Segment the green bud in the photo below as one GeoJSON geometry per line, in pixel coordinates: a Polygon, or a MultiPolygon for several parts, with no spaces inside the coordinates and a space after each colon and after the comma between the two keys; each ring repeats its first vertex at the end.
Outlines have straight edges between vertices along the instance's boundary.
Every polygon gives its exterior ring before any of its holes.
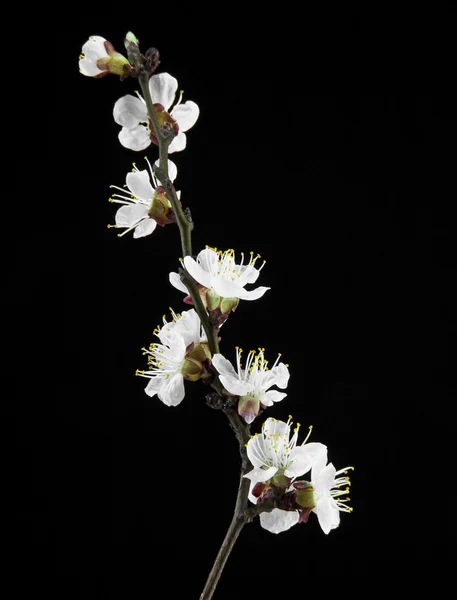
{"type": "Polygon", "coordinates": [[[125,37],[125,40],[129,42],[134,44],[139,45],[139,41],[136,37],[132,32],[128,32],[125,37]]]}

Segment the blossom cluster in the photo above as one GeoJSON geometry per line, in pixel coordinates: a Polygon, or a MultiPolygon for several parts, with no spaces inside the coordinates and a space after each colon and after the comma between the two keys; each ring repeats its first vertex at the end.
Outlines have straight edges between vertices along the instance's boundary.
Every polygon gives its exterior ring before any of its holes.
{"type": "MultiPolygon", "coordinates": [[[[242,300],[253,301],[260,299],[271,288],[256,285],[265,263],[259,264],[260,254],[237,255],[234,249],[221,250],[207,245],[196,256],[186,251],[177,269],[169,273],[169,281],[174,288],[185,294],[183,302],[194,307],[180,313],[173,312],[154,331],[155,341],[142,351],[147,361],[147,369],[135,371],[137,375],[148,380],[145,391],[148,396],[156,397],[167,406],[178,406],[186,396],[186,385],[200,380],[212,385],[230,406],[235,408],[245,426],[250,426],[263,412],[286,398],[290,374],[288,365],[281,361],[281,353],[270,365],[263,347],[249,351],[244,362],[241,348],[236,347],[234,362],[218,351],[218,344],[212,346],[209,331],[219,339],[221,329],[242,300]]],[[[161,147],[161,158],[152,165],[145,156],[146,167],[141,170],[133,162],[133,170],[127,174],[123,187],[112,185],[111,203],[120,205],[114,217],[115,224],[107,227],[123,230],[119,238],[132,231],[135,239],[146,237],[161,227],[178,223],[181,229],[182,221],[191,218],[181,205],[181,193],[173,187],[179,173],[176,164],[162,155],[162,146],[166,142],[167,154],[183,151],[187,145],[186,133],[197,123],[200,113],[198,105],[190,100],[184,101],[176,79],[168,73],[153,74],[159,63],[157,50],[151,49],[142,56],[135,35],[128,33],[125,42],[129,58],[123,56],[102,36],[93,36],[83,45],[79,65],[81,74],[98,79],[112,73],[122,78],[148,76],[140,80],[143,94],[125,95],[116,101],[113,108],[113,120],[122,127],[117,137],[124,148],[141,152],[152,144],[161,147]]],[[[348,495],[350,483],[347,473],[352,467],[338,470],[328,461],[326,445],[307,441],[312,429],[302,443],[298,444],[299,424],[292,430],[291,416],[286,423],[269,416],[262,425],[261,432],[252,436],[246,444],[246,454],[253,468],[243,476],[250,480],[249,500],[259,508],[261,526],[271,532],[279,533],[307,520],[314,512],[325,534],[338,526],[341,512],[351,512],[348,495]],[[310,479],[299,479],[309,473],[310,479]]]]}

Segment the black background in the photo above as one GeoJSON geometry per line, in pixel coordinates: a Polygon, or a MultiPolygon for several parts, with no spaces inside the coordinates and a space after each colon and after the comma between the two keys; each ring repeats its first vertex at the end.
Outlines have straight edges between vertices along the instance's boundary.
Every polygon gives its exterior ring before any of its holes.
{"type": "Polygon", "coordinates": [[[35,190],[27,202],[33,218],[24,219],[15,240],[15,267],[8,289],[18,310],[19,347],[13,355],[17,413],[15,454],[20,472],[17,512],[21,583],[66,598],[198,598],[231,518],[238,480],[238,447],[223,415],[206,407],[201,383],[187,385],[185,401],[174,409],[144,395],[145,380],[133,376],[144,364],[141,347],[150,344],[153,330],[169,307],[182,311],[182,295],[168,284],[168,273],[177,268],[181,253],[177,228],[169,226],[137,241],[129,234],[120,239],[106,225],[114,222],[115,206],[108,204],[109,184],[122,185],[133,161],[143,168],[143,155],[156,159],[156,148],[137,154],[120,146],[111,110],[117,98],[140,88],[135,81],[107,77],[96,81],[78,74],[78,54],[89,35],[103,35],[122,53],[123,36],[131,27],[145,50],[152,44],[161,51],[161,70],[175,75],[187,98],[200,105],[200,119],[188,133],[187,150],[172,156],[178,167],[177,186],[196,223],[192,242],[196,253],[206,245],[258,252],[268,261],[258,283],[272,288],[260,301],[242,303],[222,330],[221,352],[233,361],[235,345],[248,349],[263,346],[271,360],[281,351],[292,372],[287,398],[253,423],[255,432],[268,415],[314,425],[313,440],[325,443],[336,468],[354,464],[351,515],[342,514],[341,527],[325,536],[315,518],[276,537],[261,529],[257,521],[244,529],[227,565],[214,598],[223,598],[373,590],[384,584],[409,591],[430,577],[438,589],[450,563],[452,471],[450,457],[455,380],[451,352],[455,319],[455,243],[454,238],[456,99],[445,87],[451,35],[446,14],[439,15],[436,25],[386,19],[387,29],[369,18],[344,16],[294,25],[291,14],[261,20],[202,14],[202,22],[188,27],[184,15],[164,10],[159,21],[140,17],[85,20],[83,27],[59,30],[52,39],[56,52],[45,72],[37,69],[31,81],[39,134],[32,137],[29,158],[17,166],[16,183],[34,180],[35,190]],[[427,52],[433,46],[444,76],[406,83],[406,77],[436,67],[427,52]]]}

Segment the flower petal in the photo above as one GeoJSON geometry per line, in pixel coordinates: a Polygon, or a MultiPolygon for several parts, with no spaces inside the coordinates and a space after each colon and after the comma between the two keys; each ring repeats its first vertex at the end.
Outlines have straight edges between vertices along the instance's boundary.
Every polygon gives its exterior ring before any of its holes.
{"type": "Polygon", "coordinates": [[[254,300],[260,298],[270,288],[264,287],[260,287],[254,290],[250,291],[245,290],[239,285],[233,281],[224,280],[217,277],[212,277],[211,286],[218,295],[222,297],[245,299],[246,300],[254,300]]]}
{"type": "Polygon", "coordinates": [[[280,363],[275,367],[273,368],[271,372],[274,377],[275,381],[275,385],[281,389],[285,389],[287,387],[290,376],[290,373],[287,367],[284,363],[280,363]]]}
{"type": "Polygon", "coordinates": [[[295,477],[302,476],[310,470],[312,466],[312,452],[313,451],[309,452],[306,445],[302,446],[295,447],[292,461],[288,468],[283,473],[288,477],[295,477]]]}
{"type": "Polygon", "coordinates": [[[184,150],[186,146],[187,142],[186,134],[183,132],[179,132],[177,136],[175,136],[175,137],[169,146],[168,149],[169,154],[180,151],[184,150]]]}
{"type": "Polygon", "coordinates": [[[179,130],[182,132],[188,131],[196,122],[199,116],[200,111],[198,106],[195,102],[191,101],[186,102],[175,106],[171,112],[171,116],[176,120],[179,126],[179,130]]]}
{"type": "Polygon", "coordinates": [[[211,286],[211,278],[210,274],[203,270],[201,266],[190,256],[186,256],[184,259],[184,264],[186,269],[195,280],[199,283],[205,287],[210,288],[211,286]]]}
{"type": "Polygon", "coordinates": [[[336,505],[329,496],[321,498],[317,501],[317,505],[311,510],[317,514],[319,523],[325,534],[327,534],[339,525],[340,519],[339,511],[336,505]]]}
{"type": "Polygon", "coordinates": [[[237,375],[235,377],[227,375],[220,375],[219,379],[227,391],[232,394],[242,396],[246,394],[250,391],[252,387],[249,383],[241,381],[237,375]]]}
{"type": "Polygon", "coordinates": [[[264,469],[260,467],[256,467],[248,473],[246,473],[243,477],[250,479],[252,481],[259,482],[263,482],[268,480],[275,475],[278,470],[278,467],[271,467],[264,469]]]}
{"type": "Polygon", "coordinates": [[[276,508],[269,512],[260,513],[260,523],[263,528],[273,533],[277,534],[287,530],[298,523],[299,519],[299,515],[298,511],[286,511],[276,508]]]}
{"type": "Polygon", "coordinates": [[[197,257],[198,262],[203,269],[209,273],[214,272],[216,264],[217,264],[218,258],[217,252],[210,248],[206,248],[200,252],[197,257]]]}
{"type": "Polygon", "coordinates": [[[117,100],[114,106],[113,113],[115,122],[124,127],[131,129],[135,128],[140,122],[148,122],[147,110],[145,102],[140,98],[130,95],[126,95],[117,100]]]}
{"type": "Polygon", "coordinates": [[[157,224],[155,220],[151,218],[147,218],[142,221],[136,226],[134,230],[133,237],[136,238],[144,237],[151,234],[156,228],[157,224]]]}
{"type": "Polygon", "coordinates": [[[278,434],[282,437],[286,432],[288,437],[290,429],[289,425],[284,422],[271,417],[264,422],[263,426],[262,431],[266,436],[270,436],[274,434],[278,434]]]}
{"type": "Polygon", "coordinates": [[[174,332],[179,335],[181,335],[187,348],[192,343],[198,344],[200,342],[201,320],[194,308],[183,312],[180,319],[178,319],[174,327],[174,332]]]}
{"type": "Polygon", "coordinates": [[[106,39],[100,36],[90,36],[88,40],[84,44],[82,47],[82,51],[84,54],[88,52],[92,52],[98,54],[100,57],[108,54],[106,53],[105,45],[106,39]]]}
{"type": "Polygon", "coordinates": [[[98,68],[92,54],[88,54],[83,58],[79,60],[79,70],[82,75],[93,77],[104,72],[98,68]]]}
{"type": "Polygon", "coordinates": [[[141,171],[137,171],[128,173],[126,177],[126,182],[128,187],[131,192],[137,199],[141,199],[147,201],[151,201],[154,194],[154,190],[151,184],[148,172],[145,170],[141,171]]]}
{"type": "Polygon", "coordinates": [[[221,354],[215,354],[212,358],[212,364],[217,370],[220,375],[228,375],[238,380],[238,375],[235,370],[230,361],[221,354]]]}
{"type": "Polygon", "coordinates": [[[183,374],[177,373],[165,380],[165,383],[158,392],[158,396],[161,401],[168,406],[176,406],[180,404],[183,399],[185,394],[183,374]]]}
{"type": "Polygon", "coordinates": [[[336,470],[333,464],[330,463],[322,469],[314,482],[313,481],[317,493],[322,494],[329,492],[333,485],[335,478],[336,470]]]}
{"type": "Polygon", "coordinates": [[[146,394],[151,397],[152,397],[157,394],[157,393],[163,385],[163,377],[157,376],[153,376],[149,381],[145,389],[146,394]]]}
{"type": "Polygon", "coordinates": [[[183,292],[187,295],[189,293],[186,287],[182,281],[178,273],[174,272],[170,272],[169,276],[169,280],[172,285],[177,289],[182,292],[183,292]]]}
{"type": "Polygon", "coordinates": [[[118,137],[120,142],[123,146],[127,148],[135,151],[139,151],[143,150],[149,146],[151,142],[148,132],[147,128],[142,125],[137,125],[136,127],[129,129],[125,127],[121,130],[118,137]]]}
{"type": "Polygon", "coordinates": [[[149,87],[153,103],[161,103],[165,110],[168,111],[175,98],[178,87],[178,83],[176,79],[168,73],[161,73],[152,75],[149,81],[149,87]]]}
{"type": "MultiPolygon", "coordinates": [[[[320,452],[315,453],[313,460],[313,464],[311,474],[311,481],[315,487],[316,481],[317,481],[321,471],[324,469],[327,463],[327,448],[324,446],[325,449],[320,452]]],[[[310,445],[312,444],[307,444],[310,445]]]]}
{"type": "Polygon", "coordinates": [[[285,398],[287,395],[286,393],[275,391],[277,390],[270,390],[272,391],[268,391],[263,395],[261,396],[260,401],[260,402],[266,406],[272,406],[273,402],[278,402],[285,398]]]}
{"type": "Polygon", "coordinates": [[[139,204],[133,204],[131,205],[124,205],[117,210],[115,217],[115,222],[118,227],[132,227],[140,220],[147,217],[148,212],[148,208],[146,206],[139,204]]]}

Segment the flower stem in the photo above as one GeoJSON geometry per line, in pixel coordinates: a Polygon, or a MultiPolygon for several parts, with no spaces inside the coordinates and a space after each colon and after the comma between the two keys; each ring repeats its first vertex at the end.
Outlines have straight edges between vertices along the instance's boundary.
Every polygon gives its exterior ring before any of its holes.
{"type": "Polygon", "coordinates": [[[234,515],[226,535],[218,553],[211,571],[209,575],[205,586],[199,600],[211,600],[227,560],[240,533],[247,521],[245,518],[245,510],[249,488],[249,480],[243,477],[246,468],[242,468],[234,515]]]}
{"type": "MultiPolygon", "coordinates": [[[[178,199],[175,188],[168,175],[168,149],[169,141],[159,125],[149,87],[149,77],[147,73],[141,71],[138,77],[146,104],[148,113],[159,147],[159,168],[155,172],[163,187],[171,203],[180,232],[183,256],[192,256],[191,232],[194,226],[192,221],[187,218],[178,199]]],[[[217,332],[212,326],[205,307],[202,301],[195,280],[185,271],[184,283],[187,287],[197,313],[200,319],[208,340],[210,350],[212,355],[219,353],[218,337],[217,332]]]]}

